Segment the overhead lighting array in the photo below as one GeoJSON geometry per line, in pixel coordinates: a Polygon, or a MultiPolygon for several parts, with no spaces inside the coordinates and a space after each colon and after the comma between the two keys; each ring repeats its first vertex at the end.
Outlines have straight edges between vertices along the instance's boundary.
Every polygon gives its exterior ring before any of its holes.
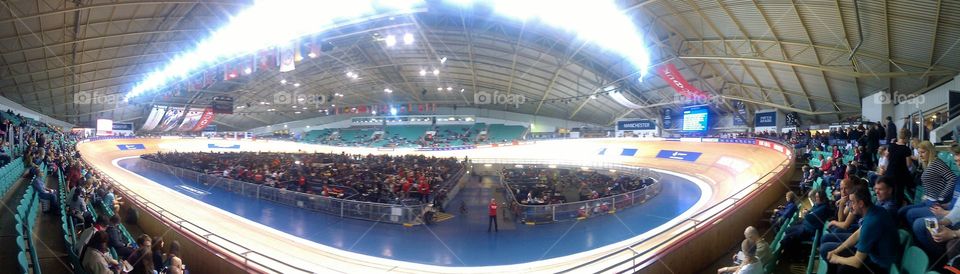
{"type": "Polygon", "coordinates": [[[214,31],[212,35],[200,41],[194,49],[181,54],[162,67],[149,74],[129,91],[124,98],[128,100],[146,93],[158,91],[173,83],[183,81],[195,73],[203,69],[261,49],[286,43],[303,36],[322,32],[334,26],[339,22],[355,19],[375,14],[379,11],[386,11],[400,14],[412,12],[425,5],[423,0],[362,0],[344,1],[331,5],[326,1],[304,0],[258,0],[250,7],[231,18],[228,24],[214,31]]]}
{"type": "MultiPolygon", "coordinates": [[[[232,17],[229,24],[218,29],[209,37],[200,42],[193,50],[180,54],[164,66],[149,74],[125,95],[127,100],[149,92],[159,91],[172,83],[182,81],[204,68],[224,62],[260,49],[287,43],[300,37],[323,32],[339,22],[371,15],[378,12],[409,13],[426,4],[424,0],[359,0],[340,2],[336,5],[330,5],[324,1],[304,0],[258,0],[249,8],[232,17]]],[[[610,50],[626,58],[640,73],[640,79],[648,73],[650,60],[644,39],[631,18],[617,6],[616,1],[602,1],[494,0],[484,1],[462,0],[447,0],[447,2],[469,8],[476,4],[489,5],[496,14],[524,21],[536,21],[573,33],[580,39],[610,50]]],[[[391,33],[383,38],[385,44],[390,48],[402,40],[404,45],[413,45],[416,36],[406,31],[399,38],[391,33]]],[[[351,71],[346,75],[353,79],[359,79],[359,75],[351,71]]],[[[432,75],[439,76],[439,68],[433,68],[432,75]]],[[[439,57],[441,66],[447,61],[447,57],[439,57]]],[[[426,76],[427,69],[420,69],[421,76],[426,76]]],[[[251,70],[247,67],[242,73],[250,74],[251,70]]]]}

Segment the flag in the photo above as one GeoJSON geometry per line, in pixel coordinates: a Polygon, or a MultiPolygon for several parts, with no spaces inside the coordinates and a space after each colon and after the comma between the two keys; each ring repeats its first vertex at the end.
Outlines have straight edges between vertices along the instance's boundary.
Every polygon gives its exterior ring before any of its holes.
{"type": "Polygon", "coordinates": [[[662,79],[675,89],[678,94],[688,98],[705,98],[707,94],[692,85],[687,81],[673,64],[666,64],[657,68],[658,73],[662,79]]]}
{"type": "Polygon", "coordinates": [[[358,109],[359,113],[367,113],[367,106],[363,105],[360,105],[358,109]]]}
{"type": "Polygon", "coordinates": [[[319,44],[316,40],[316,38],[315,38],[310,41],[310,42],[308,46],[307,57],[311,58],[315,58],[320,56],[321,48],[319,44]]]}
{"type": "Polygon", "coordinates": [[[206,88],[211,86],[217,82],[217,74],[214,70],[209,69],[203,72],[203,88],[206,88]]]}
{"type": "Polygon", "coordinates": [[[418,112],[424,112],[424,105],[422,104],[418,104],[418,112]]]}
{"type": "Polygon", "coordinates": [[[257,66],[256,66],[258,70],[269,70],[278,66],[277,48],[272,47],[260,51],[257,55],[257,66]]]}
{"type": "Polygon", "coordinates": [[[294,42],[295,47],[294,48],[294,61],[298,63],[302,61],[304,58],[303,54],[304,55],[308,53],[308,51],[306,51],[302,50],[303,46],[302,42],[298,40],[294,42]]]}
{"type": "Polygon", "coordinates": [[[295,47],[291,44],[287,44],[282,46],[280,50],[280,57],[278,62],[280,66],[279,71],[282,72],[286,72],[295,70],[295,47]]]}
{"type": "Polygon", "coordinates": [[[190,80],[191,84],[191,88],[195,90],[199,90],[204,88],[204,84],[203,75],[197,75],[190,80]]]}

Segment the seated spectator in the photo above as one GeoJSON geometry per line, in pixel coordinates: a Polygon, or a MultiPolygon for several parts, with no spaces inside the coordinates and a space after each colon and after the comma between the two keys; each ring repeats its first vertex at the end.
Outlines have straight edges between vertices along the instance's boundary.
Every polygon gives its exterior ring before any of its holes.
{"type": "Polygon", "coordinates": [[[81,232],[74,247],[74,252],[78,255],[83,254],[83,248],[90,240],[96,232],[105,232],[108,225],[108,221],[106,217],[101,215],[99,216],[94,225],[86,228],[81,232]]]}
{"type": "Polygon", "coordinates": [[[160,273],[164,273],[175,274],[183,274],[186,266],[182,264],[182,260],[179,256],[180,249],[180,245],[178,241],[173,241],[168,251],[165,255],[162,264],[163,271],[160,273]]]}
{"type": "Polygon", "coordinates": [[[840,190],[839,189],[840,197],[836,203],[835,208],[837,208],[837,219],[829,222],[827,225],[828,230],[833,233],[851,233],[859,227],[859,222],[860,217],[853,208],[848,198],[854,188],[861,186],[861,180],[854,177],[852,178],[842,179],[840,190]]]}
{"type": "Polygon", "coordinates": [[[85,193],[82,187],[76,187],[69,199],[70,204],[67,210],[68,214],[74,219],[74,223],[80,225],[80,228],[84,228],[92,224],[93,220],[92,214],[88,211],[88,207],[86,201],[85,193]]]}
{"type": "Polygon", "coordinates": [[[928,141],[924,141],[919,144],[918,152],[919,156],[918,160],[923,169],[920,177],[924,192],[922,200],[913,205],[905,206],[898,211],[898,215],[901,221],[908,225],[912,224],[918,219],[933,217],[930,207],[939,207],[942,209],[952,208],[947,205],[954,199],[953,192],[956,187],[956,183],[957,177],[942,160],[937,157],[934,146],[928,141]]]}
{"type": "Polygon", "coordinates": [[[771,228],[774,229],[774,232],[781,227],[784,222],[791,218],[798,208],[799,204],[799,199],[795,193],[789,190],[785,195],[786,204],[782,205],[775,209],[773,214],[771,217],[771,228]]]}
{"type": "Polygon", "coordinates": [[[153,261],[152,246],[152,240],[149,235],[143,234],[137,238],[138,249],[137,249],[125,260],[133,266],[133,271],[129,272],[130,273],[152,274],[155,268],[153,261]]]}
{"type": "Polygon", "coordinates": [[[752,274],[763,274],[763,265],[756,255],[757,247],[750,239],[744,239],[741,243],[741,248],[740,253],[744,254],[742,262],[738,266],[732,267],[722,268],[718,270],[718,273],[752,274]]]}
{"type": "Polygon", "coordinates": [[[787,228],[780,243],[785,250],[798,250],[800,243],[813,237],[817,230],[822,229],[825,220],[829,219],[832,213],[826,194],[822,188],[811,192],[808,197],[812,198],[814,202],[813,207],[804,213],[801,224],[795,224],[787,228]]]}
{"type": "Polygon", "coordinates": [[[121,258],[125,258],[129,256],[133,251],[129,243],[127,243],[125,238],[119,228],[120,221],[119,216],[115,215],[110,217],[110,222],[106,230],[108,236],[109,243],[109,247],[114,249],[121,258]]]}
{"type": "Polygon", "coordinates": [[[160,236],[156,236],[152,238],[151,245],[151,253],[153,258],[152,260],[154,264],[154,269],[157,273],[161,273],[164,268],[163,261],[164,263],[165,258],[163,250],[165,244],[163,238],[160,236]]]}
{"type": "Polygon", "coordinates": [[[893,188],[888,182],[889,178],[883,177],[878,178],[873,186],[877,201],[877,206],[886,209],[891,215],[895,218],[899,208],[892,196],[893,194],[893,188]]]}
{"type": "Polygon", "coordinates": [[[90,241],[83,248],[84,251],[80,257],[81,264],[86,273],[93,274],[113,274],[115,268],[119,265],[119,262],[112,258],[109,254],[109,249],[107,245],[108,237],[105,232],[99,231],[92,236],[90,241]]]}
{"type": "Polygon", "coordinates": [[[58,191],[48,188],[45,185],[43,174],[41,174],[38,167],[35,164],[31,170],[33,176],[31,178],[34,189],[39,197],[40,199],[47,200],[50,204],[50,210],[48,210],[48,213],[58,215],[60,211],[55,209],[60,209],[59,200],[59,196],[58,191]]]}
{"type": "Polygon", "coordinates": [[[868,188],[864,187],[856,187],[849,198],[857,214],[863,216],[863,225],[846,240],[827,253],[825,258],[830,262],[828,273],[888,273],[892,265],[898,257],[899,241],[896,224],[889,214],[883,209],[873,205],[868,188]]]}

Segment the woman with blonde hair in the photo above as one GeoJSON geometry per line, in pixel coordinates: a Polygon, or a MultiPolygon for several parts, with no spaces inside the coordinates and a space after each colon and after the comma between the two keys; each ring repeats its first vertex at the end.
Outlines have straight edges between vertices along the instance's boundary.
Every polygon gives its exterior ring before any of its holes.
{"type": "Polygon", "coordinates": [[[946,209],[946,204],[950,203],[953,198],[956,176],[944,162],[936,155],[937,153],[932,143],[928,141],[924,141],[919,144],[918,149],[919,155],[918,160],[922,169],[920,177],[921,184],[923,188],[923,195],[921,201],[915,201],[914,205],[906,206],[898,211],[899,217],[908,224],[913,224],[916,219],[929,217],[933,217],[930,207],[940,207],[946,209]]]}

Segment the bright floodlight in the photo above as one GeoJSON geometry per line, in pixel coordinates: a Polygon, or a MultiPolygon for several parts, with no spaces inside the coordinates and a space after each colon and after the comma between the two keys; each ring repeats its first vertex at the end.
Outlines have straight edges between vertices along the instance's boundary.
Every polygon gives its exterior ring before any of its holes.
{"type": "Polygon", "coordinates": [[[300,83],[294,83],[293,86],[295,87],[299,87],[300,85],[300,83]]]}
{"type": "Polygon", "coordinates": [[[447,87],[447,91],[452,91],[453,88],[451,87],[447,87]]]}
{"type": "Polygon", "coordinates": [[[282,84],[286,84],[287,82],[287,80],[283,79],[281,79],[280,82],[282,84]]]}
{"type": "Polygon", "coordinates": [[[397,113],[397,109],[393,107],[391,107],[390,110],[390,114],[392,115],[396,115],[397,113]]]}
{"type": "Polygon", "coordinates": [[[442,91],[443,90],[440,86],[439,88],[438,86],[437,91],[442,91]]]}
{"type": "Polygon", "coordinates": [[[388,88],[385,88],[384,91],[386,93],[391,93],[394,91],[388,88]]]}
{"type": "Polygon", "coordinates": [[[244,74],[248,74],[247,75],[252,73],[252,69],[248,67],[244,69],[244,74]]]}
{"type": "Polygon", "coordinates": [[[439,72],[439,71],[438,69],[434,69],[432,73],[433,73],[434,76],[438,76],[439,72]]]}
{"type": "MultiPolygon", "coordinates": [[[[192,75],[204,69],[251,53],[264,48],[287,44],[298,38],[323,32],[335,26],[339,22],[361,19],[374,15],[379,11],[385,12],[392,16],[416,12],[425,6],[425,0],[363,0],[341,1],[332,6],[326,1],[304,0],[258,0],[249,8],[232,17],[229,24],[214,31],[212,35],[202,40],[195,49],[180,54],[164,66],[149,74],[125,95],[127,100],[145,93],[161,90],[175,82],[185,81],[192,75]]],[[[641,81],[649,70],[650,58],[643,35],[638,29],[633,19],[617,6],[616,1],[598,1],[578,0],[560,1],[538,0],[493,0],[483,1],[461,0],[445,0],[450,3],[472,9],[474,4],[490,6],[495,14],[522,20],[534,20],[577,35],[579,39],[589,42],[616,53],[627,59],[641,73],[637,79],[641,81]]],[[[397,37],[390,35],[384,39],[388,47],[397,43],[397,37]]],[[[439,70],[433,70],[435,76],[439,74],[439,70]]]]}
{"type": "Polygon", "coordinates": [[[496,14],[522,20],[535,20],[557,28],[575,33],[579,39],[585,40],[617,53],[628,60],[640,73],[639,81],[646,75],[650,64],[650,57],[644,42],[643,34],[637,28],[633,19],[617,6],[615,1],[604,1],[576,0],[562,1],[540,0],[490,0],[482,1],[460,0],[447,0],[446,2],[471,9],[474,4],[491,6],[496,14]]]}
{"type": "Polygon", "coordinates": [[[422,68],[419,72],[420,76],[424,76],[426,75],[426,71],[423,69],[422,68]]]}
{"type": "Polygon", "coordinates": [[[179,54],[168,63],[150,73],[128,92],[124,98],[128,100],[148,92],[158,91],[176,82],[186,81],[190,76],[202,70],[251,53],[264,48],[287,44],[301,37],[323,32],[336,26],[340,22],[360,19],[374,15],[379,11],[395,15],[412,13],[425,6],[424,0],[362,0],[342,1],[332,5],[327,1],[305,0],[258,0],[250,7],[242,11],[232,18],[228,24],[213,31],[212,35],[199,41],[196,48],[179,54]]]}
{"type": "Polygon", "coordinates": [[[414,38],[413,34],[409,33],[405,33],[403,37],[403,40],[405,45],[409,45],[413,44],[414,40],[414,38]]]}
{"type": "Polygon", "coordinates": [[[395,45],[396,45],[397,41],[395,36],[393,35],[387,35],[384,40],[386,45],[386,46],[391,47],[395,45]]]}

